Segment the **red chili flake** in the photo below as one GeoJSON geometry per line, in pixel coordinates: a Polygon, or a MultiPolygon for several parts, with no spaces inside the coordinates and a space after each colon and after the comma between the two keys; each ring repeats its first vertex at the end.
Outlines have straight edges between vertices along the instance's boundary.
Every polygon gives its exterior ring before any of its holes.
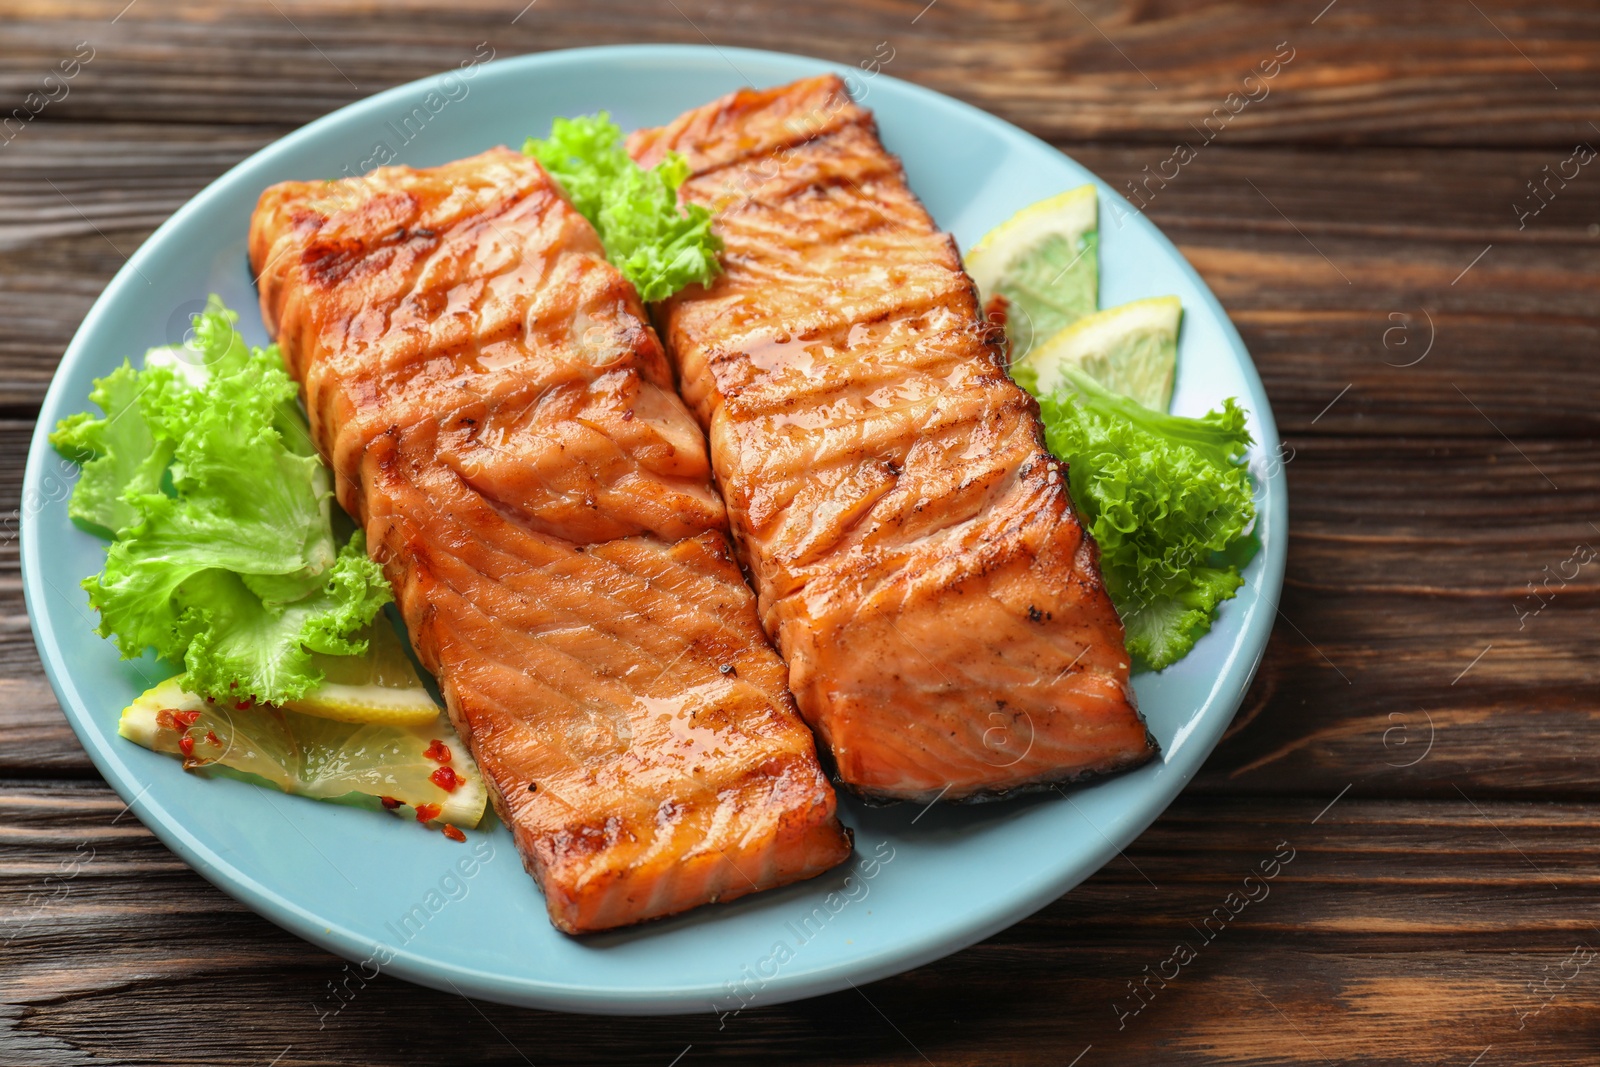
{"type": "Polygon", "coordinates": [[[462,779],[451,766],[440,766],[430,776],[430,780],[439,787],[447,792],[453,792],[461,783],[462,779]]]}
{"type": "Polygon", "coordinates": [[[180,724],[185,729],[191,727],[198,721],[201,716],[201,712],[197,710],[188,710],[186,711],[174,711],[173,716],[176,723],[180,724]]]}
{"type": "Polygon", "coordinates": [[[222,747],[222,744],[215,733],[212,731],[207,731],[205,736],[208,743],[215,747],[222,747]]]}
{"type": "Polygon", "coordinates": [[[174,730],[178,729],[175,720],[173,711],[169,709],[163,709],[158,711],[156,718],[159,728],[174,730]]]}
{"type": "Polygon", "coordinates": [[[181,752],[185,758],[193,758],[195,744],[193,738],[185,735],[179,739],[178,746],[181,752]]]}
{"type": "Polygon", "coordinates": [[[252,696],[234,704],[235,710],[244,711],[249,710],[255,704],[255,698],[252,696]]]}
{"type": "Polygon", "coordinates": [[[464,843],[466,840],[466,835],[459,829],[447,823],[443,828],[442,833],[448,838],[459,843],[464,843]]]}
{"type": "Polygon", "coordinates": [[[442,807],[438,804],[424,803],[416,807],[416,817],[418,822],[425,824],[438,818],[442,811],[442,807]]]}
{"type": "Polygon", "coordinates": [[[394,810],[402,806],[402,802],[395,798],[388,796],[380,796],[380,801],[384,807],[389,810],[394,810]]]}
{"type": "Polygon", "coordinates": [[[621,417],[623,421],[631,421],[634,417],[634,412],[631,408],[624,411],[621,417]]]}
{"type": "Polygon", "coordinates": [[[425,757],[439,763],[450,763],[452,759],[452,754],[450,749],[442,740],[434,739],[424,753],[425,757]]]}

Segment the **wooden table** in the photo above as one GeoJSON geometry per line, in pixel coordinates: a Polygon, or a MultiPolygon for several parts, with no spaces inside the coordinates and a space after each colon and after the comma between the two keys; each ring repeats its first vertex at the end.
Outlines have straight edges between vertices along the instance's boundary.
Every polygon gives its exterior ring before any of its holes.
{"type": "Polygon", "coordinates": [[[76,75],[0,151],[0,511],[17,508],[23,456],[40,399],[67,341],[107,280],[158,223],[238,159],[335,107],[470,58],[619,41],[710,42],[804,52],[854,64],[893,53],[884,70],[975,103],[1056,143],[1120,189],[1131,187],[1220,297],[1261,367],[1287,446],[1292,543],[1281,617],[1259,676],[1227,738],[1185,794],[1123,857],[1033,918],[957,956],[864,989],[742,1015],[614,1021],[472,1003],[380,977],[333,1014],[344,963],[261,920],[200,879],[124,812],[68,730],[42,674],[25,617],[13,535],[0,551],[0,1064],[50,1064],[759,1063],[988,1064],[1596,1064],[1600,1051],[1600,562],[1576,565],[1600,543],[1600,167],[1580,163],[1600,140],[1600,10],[1592,3],[1131,0],[818,0],[782,6],[685,0],[454,0],[450,2],[0,2],[0,113],[21,105],[63,60],[80,59],[76,75]],[[1293,852],[1265,898],[1199,929],[1264,858],[1293,852]],[[1181,942],[1194,956],[1136,1000],[1130,985],[1163,970],[1181,942]],[[1179,140],[1199,148],[1181,167],[1169,162],[1179,140]],[[1245,78],[1277,56],[1275,78],[1245,78]]]}

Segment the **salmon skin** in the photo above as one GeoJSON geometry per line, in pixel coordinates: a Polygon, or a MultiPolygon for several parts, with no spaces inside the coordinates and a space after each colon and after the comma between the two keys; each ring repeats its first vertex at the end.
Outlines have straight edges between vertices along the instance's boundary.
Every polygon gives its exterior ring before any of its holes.
{"type": "Polygon", "coordinates": [[[355,180],[277,184],[261,196],[249,237],[264,317],[302,389],[315,441],[335,471],[339,502],[364,524],[372,556],[384,565],[419,659],[438,677],[452,722],[471,748],[528,869],[543,889],[552,923],[571,934],[616,927],[810,877],[845,860],[852,843],[836,817],[836,798],[786,688],[784,666],[760,629],[753,597],[733,559],[701,432],[673,389],[670,368],[633,288],[605,259],[594,228],[568,205],[537,163],[505,148],[433,169],[383,168],[355,180]]]}
{"type": "Polygon", "coordinates": [[[1064,465],[1046,451],[1036,402],[1012,382],[951,237],[939,231],[880,142],[872,118],[831,74],[774,89],[740,91],[630,138],[629,151],[646,167],[675,150],[692,170],[679,195],[714,210],[725,270],[708,289],[693,285],[656,308],[656,324],[679,369],[681,392],[708,431],[713,464],[741,554],[756,584],[762,621],[788,662],[790,688],[850,788],[887,800],[978,799],[1118,772],[1143,764],[1158,752],[1136,707],[1121,622],[1102,584],[1095,546],[1074,513],[1064,465]]]}

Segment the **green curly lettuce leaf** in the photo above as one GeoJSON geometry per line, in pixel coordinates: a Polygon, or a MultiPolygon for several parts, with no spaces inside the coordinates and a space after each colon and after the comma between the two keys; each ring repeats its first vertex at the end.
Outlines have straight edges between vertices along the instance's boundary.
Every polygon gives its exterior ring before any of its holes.
{"type": "Polygon", "coordinates": [[[643,300],[651,302],[665,299],[691,283],[709,284],[720,270],[717,256],[723,245],[711,230],[711,213],[701,205],[679,205],[677,191],[690,172],[686,162],[675,152],[647,172],[627,155],[622,132],[602,110],[598,115],[555,119],[548,139],[527,139],[522,152],[536,159],[559,185],[571,205],[595,226],[608,259],[634,284],[643,300]]]}
{"type": "Polygon", "coordinates": [[[98,419],[86,411],[62,420],[49,438],[59,452],[81,465],[80,476],[68,505],[70,519],[100,536],[110,537],[139,520],[138,510],[121,497],[130,487],[144,493],[157,493],[174,448],[170,440],[157,440],[136,403],[140,390],[139,373],[126,363],[95,383],[88,399],[105,413],[98,419]]]}
{"type": "Polygon", "coordinates": [[[323,680],[310,654],[360,655],[366,646],[357,636],[392,595],[379,567],[367,558],[359,531],[340,546],[334,534],[329,474],[316,454],[276,347],[251,348],[234,328],[237,317],[214,296],[199,315],[189,344],[150,350],[140,371],[126,364],[96,384],[91,397],[105,417],[78,415],[62,421],[51,439],[58,449],[83,465],[68,511],[83,524],[113,537],[103,572],[84,581],[91,605],[101,613],[100,634],[114,639],[125,658],[150,650],[187,669],[190,690],[204,695],[281,702],[298,698],[323,680]]]}
{"type": "Polygon", "coordinates": [[[1071,494],[1098,546],[1106,586],[1124,621],[1129,649],[1141,665],[1160,670],[1182,658],[1211,627],[1219,603],[1234,596],[1242,581],[1240,570],[1255,550],[1253,493],[1244,457],[1251,442],[1243,410],[1231,399],[1199,420],[1156,412],[1108,390],[1078,370],[1065,369],[1071,387],[1039,399],[1049,448],[1068,463],[1071,494]]]}
{"type": "Polygon", "coordinates": [[[304,597],[275,606],[256,596],[243,576],[227,570],[211,569],[197,573],[182,590],[206,610],[187,609],[178,624],[178,632],[188,641],[183,661],[187,671],[186,688],[205,695],[277,693],[257,698],[273,702],[297,698],[324,679],[311,653],[360,656],[367,651],[367,641],[355,638],[391,597],[380,567],[366,555],[364,535],[359,531],[351,536],[317,586],[304,597]]]}

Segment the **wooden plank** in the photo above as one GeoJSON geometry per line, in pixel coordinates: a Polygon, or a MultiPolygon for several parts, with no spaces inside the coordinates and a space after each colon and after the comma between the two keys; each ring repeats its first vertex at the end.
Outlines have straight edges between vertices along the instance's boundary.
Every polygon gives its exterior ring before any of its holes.
{"type": "Polygon", "coordinates": [[[1591,518],[1600,512],[1600,452],[1593,441],[1498,443],[1464,440],[1371,440],[1312,437],[1290,440],[1291,539],[1285,592],[1272,644],[1235,725],[1195,783],[1200,790],[1335,791],[1353,782],[1358,793],[1455,796],[1454,788],[1594,795],[1597,762],[1596,656],[1591,636],[1600,626],[1600,535],[1591,518]],[[1559,493],[1542,479],[1541,470],[1562,487],[1559,493]]]}
{"type": "Polygon", "coordinates": [[[98,776],[64,719],[45,677],[36,651],[22,593],[18,536],[21,516],[21,490],[23,463],[34,424],[30,421],[0,420],[0,533],[0,776],[17,775],[98,776]]]}
{"type": "MultiPolygon", "coordinates": [[[[1585,564],[1579,545],[1600,553],[1600,453],[1593,440],[1509,442],[1477,438],[1379,439],[1315,436],[1288,439],[1287,468],[1293,521],[1285,595],[1272,642],[1239,720],[1192,787],[1206,792],[1324,794],[1355,783],[1358,795],[1454,796],[1454,786],[1506,795],[1595,796],[1600,790],[1593,634],[1600,631],[1600,556],[1585,564]]],[[[20,600],[14,543],[0,547],[0,688],[15,699],[0,707],[0,776],[94,773],[44,685],[20,600]]],[[[0,514],[16,507],[26,423],[0,423],[0,480],[0,514]]]]}
{"type": "MultiPolygon", "coordinates": [[[[1552,160],[1548,153],[1375,150],[1360,153],[1218,146],[1207,151],[1149,198],[1149,216],[1172,236],[1223,301],[1262,372],[1282,431],[1479,437],[1600,435],[1600,376],[1571,373],[1572,358],[1600,344],[1600,313],[1591,284],[1600,262],[1600,180],[1571,184],[1520,231],[1512,208],[1520,188],[1552,160]]],[[[10,327],[0,339],[0,409],[20,414],[37,405],[56,363],[98,291],[152,228],[233,162],[276,137],[278,128],[54,125],[16,152],[0,152],[0,312],[10,327]]],[[[1164,157],[1142,146],[1067,146],[1079,159],[1121,189],[1164,157]]],[[[1108,205],[1102,225],[1128,224],[1108,205]]]]}
{"type": "Polygon", "coordinates": [[[62,353],[91,305],[115,272],[161,222],[233,164],[287,131],[216,127],[91,125],[57,126],[35,130],[0,151],[0,319],[8,326],[0,335],[0,411],[25,412],[36,410],[62,353]]]}
{"type": "Polygon", "coordinates": [[[0,9],[8,34],[0,87],[20,102],[82,40],[95,50],[62,99],[40,113],[48,121],[264,122],[298,124],[376,91],[458,65],[482,48],[500,56],[621,40],[745,46],[816,55],[854,67],[888,55],[887,72],[950,93],[1051,138],[1138,140],[1170,145],[1213,116],[1228,141],[1570,146],[1595,135],[1588,125],[1600,79],[1595,59],[1600,17],[1586,5],[1451,4],[1413,10],[1376,0],[1297,5],[1196,0],[1178,5],[1093,1],[1063,5],[1033,0],[998,6],[975,0],[818,0],[773,17],[760,5],[624,0],[600,6],[577,0],[543,0],[534,5],[466,0],[444,7],[416,2],[384,5],[380,19],[367,4],[257,0],[229,5],[225,16],[209,1],[128,5],[122,0],[75,4],[70,14],[43,0],[8,0],[0,9]]]}
{"type": "MultiPolygon", "coordinates": [[[[1559,191],[1539,214],[1519,220],[1516,205],[1533,202],[1526,183],[1560,160],[1510,153],[1388,151],[1359,153],[1262,150],[1221,150],[1198,158],[1164,188],[1144,181],[1145,168],[1162,165],[1146,149],[1091,150],[1084,161],[1120,190],[1131,189],[1222,300],[1261,370],[1282,431],[1357,434],[1594,436],[1600,428],[1600,401],[1571,370],[1574,355],[1600,346],[1600,309],[1589,281],[1600,269],[1600,181],[1559,191]]],[[[1107,206],[1102,225],[1117,226],[1119,210],[1107,206]]]]}
{"type": "Polygon", "coordinates": [[[1500,1063],[1592,1064],[1600,1038],[1589,1024],[1600,994],[1591,917],[1600,903],[1600,863],[1589,846],[1600,827],[1592,806],[1488,802],[1327,802],[1182,799],[1125,854],[1039,915],[957,956],[886,981],[807,1003],[628,1023],[472,1003],[385,977],[373,979],[257,918],[190,872],[131,819],[105,788],[81,782],[0,787],[0,948],[9,1014],[0,1014],[0,1042],[11,1064],[112,1062],[303,1063],[530,1062],[749,1063],[988,1064],[1144,1063],[1323,1064],[1466,1064],[1491,1044],[1500,1063]]]}

